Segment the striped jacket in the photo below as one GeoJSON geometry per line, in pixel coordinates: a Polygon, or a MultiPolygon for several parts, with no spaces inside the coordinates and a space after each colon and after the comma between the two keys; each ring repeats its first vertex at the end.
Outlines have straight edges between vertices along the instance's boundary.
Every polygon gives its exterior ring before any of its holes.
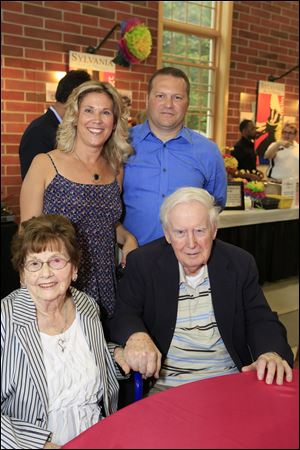
{"type": "MultiPolygon", "coordinates": [[[[48,414],[48,388],[40,335],[38,327],[35,306],[27,290],[23,288],[14,291],[1,301],[1,424],[1,449],[28,449],[43,448],[52,430],[47,430],[48,414]]],[[[81,325],[91,351],[95,356],[96,363],[100,370],[104,391],[102,402],[105,416],[117,411],[118,383],[116,377],[116,370],[106,343],[104,337],[101,323],[99,319],[99,308],[93,299],[85,294],[71,287],[72,294],[76,308],[79,314],[81,325]]]]}

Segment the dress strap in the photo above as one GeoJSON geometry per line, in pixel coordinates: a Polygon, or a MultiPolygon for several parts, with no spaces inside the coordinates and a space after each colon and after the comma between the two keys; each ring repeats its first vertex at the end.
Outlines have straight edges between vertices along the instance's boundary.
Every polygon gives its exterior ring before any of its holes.
{"type": "Polygon", "coordinates": [[[58,175],[59,173],[53,160],[51,156],[47,153],[47,155],[50,159],[52,163],[52,165],[53,165],[55,170],[58,175]]]}

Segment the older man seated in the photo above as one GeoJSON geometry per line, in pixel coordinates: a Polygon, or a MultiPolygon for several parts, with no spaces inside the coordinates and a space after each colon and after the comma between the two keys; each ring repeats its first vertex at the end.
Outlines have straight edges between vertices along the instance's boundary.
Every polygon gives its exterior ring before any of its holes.
{"type": "Polygon", "coordinates": [[[293,355],[286,338],[286,330],[271,310],[258,283],[258,274],[254,258],[242,249],[216,239],[219,208],[215,206],[213,197],[205,190],[198,188],[180,188],[167,198],[161,208],[161,219],[165,236],[130,253],[124,277],[120,282],[116,310],[109,324],[111,339],[123,345],[115,350],[115,358],[127,374],[131,369],[140,372],[149,382],[150,394],[197,380],[244,371],[256,370],[258,379],[272,385],[274,379],[277,384],[292,380],[293,355]]]}

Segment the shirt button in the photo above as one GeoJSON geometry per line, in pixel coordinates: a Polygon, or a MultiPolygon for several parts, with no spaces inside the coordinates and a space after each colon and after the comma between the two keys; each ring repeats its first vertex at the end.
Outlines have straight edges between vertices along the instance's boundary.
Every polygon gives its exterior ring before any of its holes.
{"type": "Polygon", "coordinates": [[[163,147],[164,148],[166,148],[166,144],[164,142],[163,147]]]}
{"type": "Polygon", "coordinates": [[[165,196],[165,194],[162,194],[163,199],[165,196]]]}
{"type": "Polygon", "coordinates": [[[166,170],[167,169],[163,168],[163,172],[166,172],[166,170]]]}

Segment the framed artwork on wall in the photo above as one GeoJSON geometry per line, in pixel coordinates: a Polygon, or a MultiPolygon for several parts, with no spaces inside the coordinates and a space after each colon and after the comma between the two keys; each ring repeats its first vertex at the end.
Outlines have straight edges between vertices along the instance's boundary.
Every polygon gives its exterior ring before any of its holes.
{"type": "Polygon", "coordinates": [[[268,160],[264,159],[264,154],[270,144],[275,141],[279,140],[281,136],[282,122],[284,111],[284,106],[285,84],[266,81],[258,81],[257,86],[256,115],[255,119],[256,123],[257,135],[254,147],[259,159],[259,164],[269,164],[268,160]]]}

